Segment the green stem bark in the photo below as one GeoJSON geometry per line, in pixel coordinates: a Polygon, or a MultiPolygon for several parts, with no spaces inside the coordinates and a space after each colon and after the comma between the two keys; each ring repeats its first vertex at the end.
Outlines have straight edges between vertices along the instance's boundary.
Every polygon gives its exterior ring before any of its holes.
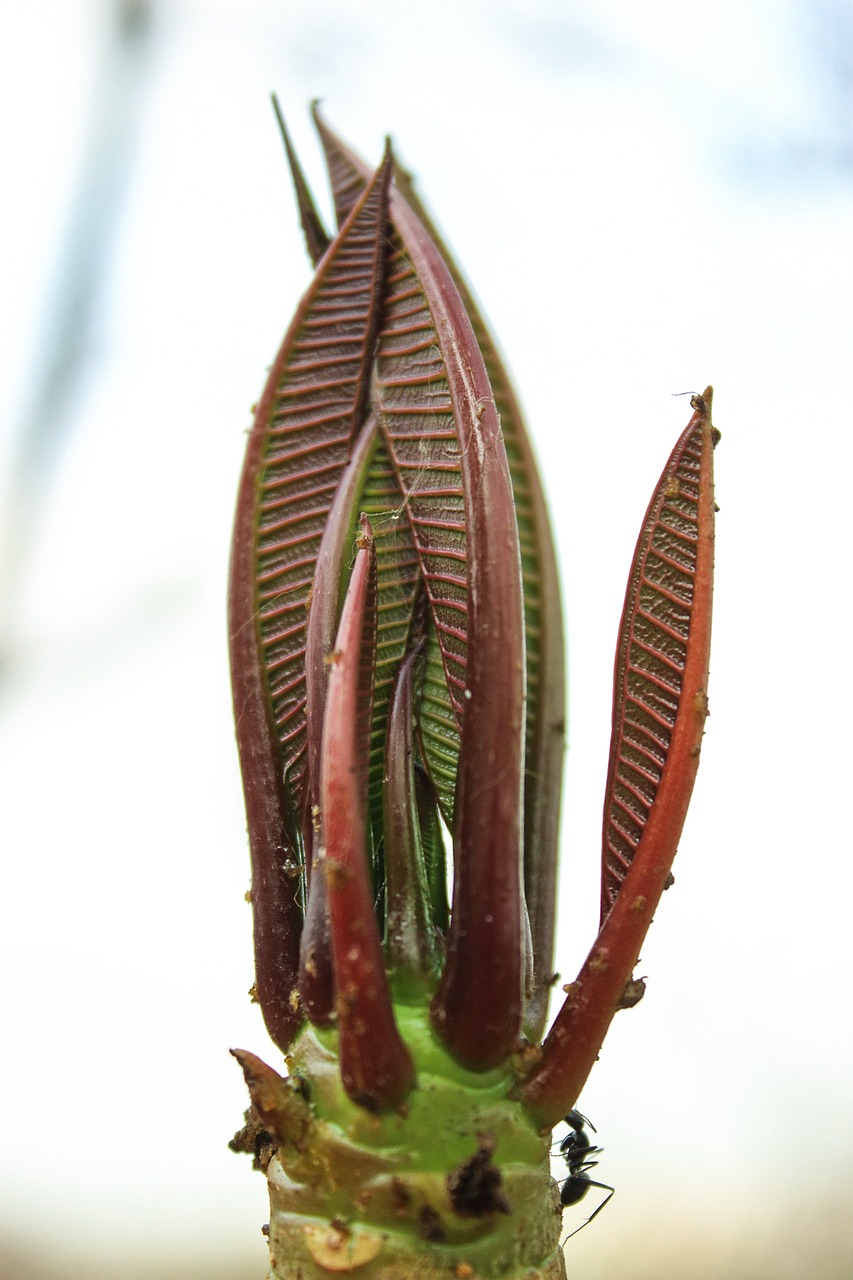
{"type": "Polygon", "coordinates": [[[250,1054],[238,1053],[253,1100],[253,1119],[246,1131],[268,1180],[270,1199],[268,1280],[327,1280],[339,1273],[361,1280],[565,1280],[565,1268],[560,1247],[561,1205],[549,1168],[550,1135],[538,1132],[525,1108],[509,1096],[515,1078],[510,1066],[479,1074],[460,1069],[432,1035],[425,1010],[397,1005],[394,1013],[417,1066],[417,1083],[398,1112],[373,1113],[352,1102],[342,1089],[335,1031],[304,1030],[288,1059],[289,1077],[283,1078],[250,1054]]]}

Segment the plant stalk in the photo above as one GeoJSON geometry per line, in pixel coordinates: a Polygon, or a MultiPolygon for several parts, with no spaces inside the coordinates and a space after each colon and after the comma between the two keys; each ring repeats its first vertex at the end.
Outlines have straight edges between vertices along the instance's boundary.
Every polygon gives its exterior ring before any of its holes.
{"type": "Polygon", "coordinates": [[[435,1037],[424,1008],[397,1004],[394,1015],[416,1062],[417,1083],[403,1108],[373,1113],[349,1099],[342,1085],[337,1032],[305,1028],[288,1058],[289,1077],[283,1078],[252,1055],[238,1052],[253,1102],[246,1128],[234,1142],[253,1151],[268,1180],[270,1199],[268,1280],[328,1280],[333,1273],[350,1273],[363,1280],[558,1280],[566,1275],[560,1247],[561,1213],[558,1187],[549,1174],[550,1135],[538,1132],[525,1108],[509,1096],[515,1077],[510,1067],[475,1073],[458,1066],[435,1037]]]}

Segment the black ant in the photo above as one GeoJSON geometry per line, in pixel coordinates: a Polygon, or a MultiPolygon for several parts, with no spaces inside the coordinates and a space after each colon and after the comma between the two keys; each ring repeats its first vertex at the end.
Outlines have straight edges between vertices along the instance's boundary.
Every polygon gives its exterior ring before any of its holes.
{"type": "Polygon", "coordinates": [[[561,1190],[561,1202],[564,1208],[578,1203],[592,1186],[610,1192],[596,1208],[588,1219],[566,1237],[570,1238],[596,1217],[615,1194],[614,1187],[593,1180],[589,1175],[589,1170],[597,1167],[598,1162],[590,1158],[601,1153],[603,1149],[594,1144],[586,1130],[587,1126],[596,1134],[595,1126],[578,1111],[573,1109],[564,1118],[570,1131],[559,1144],[559,1150],[568,1168],[568,1177],[564,1180],[561,1190]]]}

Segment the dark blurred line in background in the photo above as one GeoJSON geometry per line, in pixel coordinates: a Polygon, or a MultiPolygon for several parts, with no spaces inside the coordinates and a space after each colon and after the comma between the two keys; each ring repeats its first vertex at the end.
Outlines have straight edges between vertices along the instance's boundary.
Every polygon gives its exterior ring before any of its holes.
{"type": "Polygon", "coordinates": [[[54,272],[48,286],[35,339],[29,390],[16,432],[18,441],[4,504],[6,527],[0,550],[0,596],[3,612],[0,621],[0,677],[4,674],[14,643],[16,599],[26,575],[28,558],[56,468],[69,435],[93,353],[92,336],[99,303],[103,295],[134,162],[149,75],[154,7],[150,0],[105,0],[102,21],[103,37],[99,66],[91,89],[88,128],[54,272]]]}

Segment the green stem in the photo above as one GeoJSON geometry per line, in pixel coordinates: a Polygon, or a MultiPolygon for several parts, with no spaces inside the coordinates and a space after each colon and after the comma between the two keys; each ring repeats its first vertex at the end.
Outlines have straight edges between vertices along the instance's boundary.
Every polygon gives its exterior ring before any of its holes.
{"type": "Polygon", "coordinates": [[[537,1132],[525,1108],[509,1096],[515,1078],[510,1068],[474,1073],[457,1066],[432,1033],[426,1011],[396,1005],[395,1016],[416,1065],[417,1083],[400,1110],[374,1114],[351,1102],[341,1083],[336,1032],[305,1028],[288,1060],[290,1076],[286,1081],[248,1055],[240,1055],[252,1096],[257,1125],[272,1136],[260,1160],[270,1184],[270,1280],[327,1280],[335,1273],[351,1273],[360,1280],[558,1280],[566,1275],[560,1249],[561,1207],[549,1167],[550,1135],[537,1132]]]}

